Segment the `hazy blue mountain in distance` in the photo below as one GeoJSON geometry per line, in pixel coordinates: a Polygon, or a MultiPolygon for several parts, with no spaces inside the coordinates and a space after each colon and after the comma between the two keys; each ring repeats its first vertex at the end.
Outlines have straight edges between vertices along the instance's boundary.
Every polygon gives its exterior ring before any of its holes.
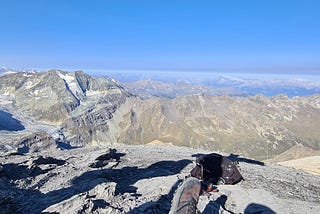
{"type": "Polygon", "coordinates": [[[20,72],[34,73],[38,72],[34,70],[33,69],[23,70],[18,70],[10,68],[4,67],[0,67],[0,76],[2,76],[8,74],[20,72]]]}
{"type": "MultiPolygon", "coordinates": [[[[283,93],[289,97],[300,96],[307,96],[316,94],[320,94],[320,75],[300,75],[268,74],[261,74],[257,75],[244,73],[243,74],[204,72],[199,72],[165,71],[110,71],[104,72],[92,72],[93,75],[107,75],[121,82],[126,85],[131,89],[135,86],[141,85],[141,82],[146,80],[172,84],[166,89],[172,91],[173,84],[178,88],[184,83],[189,84],[192,88],[196,88],[200,86],[211,90],[202,90],[201,93],[212,95],[212,89],[215,88],[215,94],[218,95],[244,96],[262,94],[266,96],[275,96],[283,93]],[[232,89],[230,95],[224,92],[229,91],[232,89]],[[224,93],[216,93],[222,90],[224,93]]],[[[165,88],[161,88],[161,93],[155,95],[154,83],[153,86],[149,83],[150,88],[143,84],[145,91],[142,96],[146,97],[146,92],[150,92],[149,96],[161,96],[165,93],[165,97],[184,95],[186,94],[171,94],[167,96],[168,93],[165,88]]],[[[195,90],[189,90],[191,95],[195,90]]]]}
{"type": "Polygon", "coordinates": [[[196,94],[200,94],[221,96],[225,95],[226,96],[246,96],[250,95],[245,92],[236,89],[232,87],[219,87],[209,86],[201,84],[193,84],[182,82],[166,82],[154,81],[149,79],[147,80],[142,80],[134,82],[128,82],[122,83],[124,87],[133,93],[145,99],[153,97],[163,97],[172,99],[176,97],[189,95],[196,94]]]}
{"type": "Polygon", "coordinates": [[[15,71],[13,69],[9,69],[5,67],[1,67],[0,70],[0,76],[10,73],[14,73],[15,71]]]}
{"type": "Polygon", "coordinates": [[[298,96],[307,96],[320,93],[320,81],[315,81],[299,78],[292,78],[288,77],[288,79],[279,79],[281,78],[273,79],[256,79],[234,78],[227,76],[222,76],[212,81],[205,81],[204,84],[207,85],[211,85],[217,87],[231,87],[239,90],[244,91],[251,95],[262,94],[268,96],[275,96],[280,94],[284,94],[289,97],[298,96]]]}

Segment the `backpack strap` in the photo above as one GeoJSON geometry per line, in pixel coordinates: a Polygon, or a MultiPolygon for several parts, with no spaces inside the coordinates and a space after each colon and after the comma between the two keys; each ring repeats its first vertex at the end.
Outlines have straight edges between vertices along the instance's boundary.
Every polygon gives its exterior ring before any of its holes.
{"type": "Polygon", "coordinates": [[[200,180],[203,180],[203,174],[204,168],[202,164],[197,164],[200,168],[200,180]]]}

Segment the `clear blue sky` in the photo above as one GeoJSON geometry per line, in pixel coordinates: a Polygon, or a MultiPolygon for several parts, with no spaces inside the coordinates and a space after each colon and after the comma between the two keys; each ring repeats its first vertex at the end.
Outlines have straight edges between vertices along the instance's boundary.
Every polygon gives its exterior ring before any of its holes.
{"type": "Polygon", "coordinates": [[[320,74],[320,0],[241,0],[206,1],[178,0],[93,0],[89,1],[71,0],[0,0],[0,67],[4,66],[16,68],[60,68],[83,69],[176,69],[230,71],[311,73],[320,74]]]}

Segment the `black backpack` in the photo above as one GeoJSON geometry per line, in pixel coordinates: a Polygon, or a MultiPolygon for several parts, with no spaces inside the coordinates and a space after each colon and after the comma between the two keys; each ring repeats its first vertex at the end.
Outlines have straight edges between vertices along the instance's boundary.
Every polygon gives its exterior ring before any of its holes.
{"type": "Polygon", "coordinates": [[[191,171],[191,176],[201,179],[204,183],[221,184],[235,184],[243,180],[243,178],[238,169],[237,164],[226,157],[215,153],[210,153],[212,154],[202,155],[196,158],[196,165],[191,171]]]}

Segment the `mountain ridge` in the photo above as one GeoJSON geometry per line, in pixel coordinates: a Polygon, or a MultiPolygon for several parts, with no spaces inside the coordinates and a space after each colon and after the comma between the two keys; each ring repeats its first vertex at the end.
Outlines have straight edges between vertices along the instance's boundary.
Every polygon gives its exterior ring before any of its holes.
{"type": "Polygon", "coordinates": [[[184,82],[166,82],[156,81],[149,79],[145,80],[142,80],[134,82],[122,82],[121,84],[130,91],[136,94],[145,99],[155,97],[174,98],[179,96],[183,96],[193,94],[219,95],[240,96],[248,96],[248,93],[229,87],[215,87],[197,84],[192,84],[184,82]]]}
{"type": "Polygon", "coordinates": [[[1,106],[28,124],[30,119],[38,124],[38,130],[45,130],[57,136],[71,146],[90,146],[102,144],[124,143],[129,144],[145,144],[158,141],[163,143],[183,146],[200,147],[223,152],[234,152],[261,160],[272,158],[299,144],[319,151],[320,137],[316,127],[320,127],[320,99],[319,95],[290,98],[284,95],[269,97],[261,95],[246,97],[212,96],[201,94],[180,96],[173,98],[158,98],[142,99],[123,88],[118,82],[109,78],[94,78],[81,71],[73,72],[51,70],[44,73],[18,73],[10,74],[0,77],[0,90],[1,106]]]}
{"type": "MultiPolygon", "coordinates": [[[[289,97],[300,96],[308,96],[320,93],[320,75],[274,74],[263,73],[259,74],[247,73],[228,73],[206,72],[196,71],[192,72],[182,71],[160,71],[156,72],[138,71],[133,72],[109,71],[108,75],[113,76],[125,85],[133,89],[136,93],[146,97],[153,96],[157,88],[149,87],[146,85],[139,83],[139,81],[150,80],[163,84],[167,84],[167,88],[163,87],[159,87],[158,94],[155,96],[176,97],[179,90],[184,88],[188,91],[193,92],[190,89],[201,86],[202,90],[204,90],[204,94],[213,95],[222,95],[253,96],[259,94],[263,94],[266,96],[275,96],[279,94],[285,94],[289,97]],[[134,85],[144,87],[147,91],[142,91],[133,87],[134,85]],[[189,85],[189,89],[181,86],[182,83],[189,85]],[[175,85],[176,89],[171,85],[175,85]]],[[[179,95],[185,95],[184,90],[179,95]]]]}

